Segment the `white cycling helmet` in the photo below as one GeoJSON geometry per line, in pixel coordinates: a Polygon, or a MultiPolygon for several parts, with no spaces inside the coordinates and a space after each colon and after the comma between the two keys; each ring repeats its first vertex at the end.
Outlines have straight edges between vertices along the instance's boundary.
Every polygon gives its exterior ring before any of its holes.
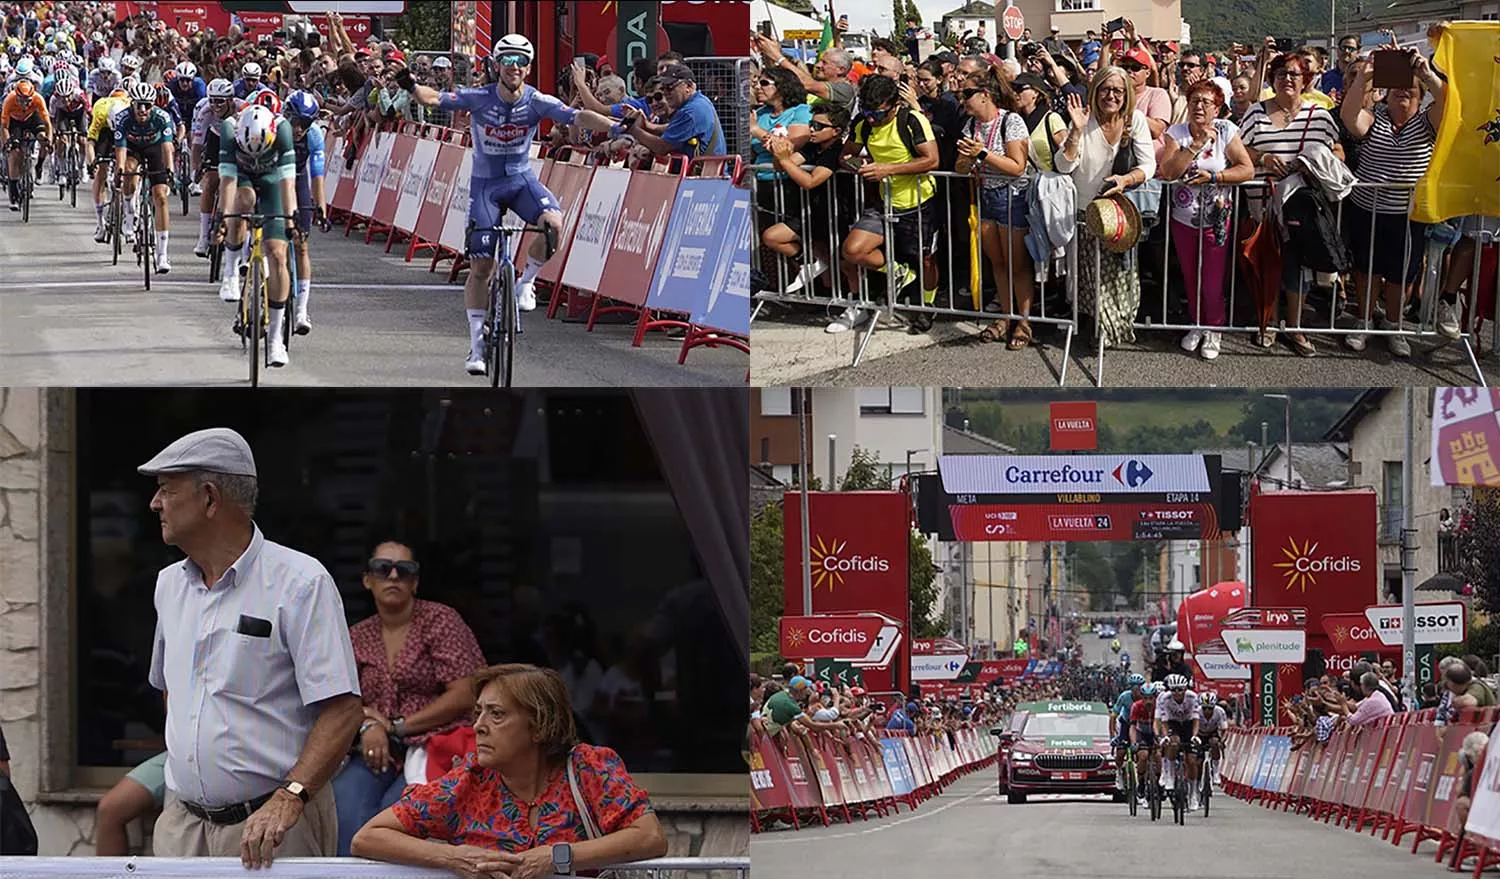
{"type": "Polygon", "coordinates": [[[216,78],[209,83],[207,87],[207,96],[210,98],[234,98],[234,93],[233,85],[229,80],[222,78],[216,78]]]}
{"type": "Polygon", "coordinates": [[[535,59],[535,49],[530,40],[523,35],[512,33],[503,37],[495,44],[493,54],[496,59],[505,54],[522,54],[526,56],[528,65],[535,59]]]}
{"type": "Polygon", "coordinates": [[[1211,708],[1217,705],[1219,699],[1216,693],[1209,692],[1203,695],[1202,698],[1202,704],[1206,707],[1211,708]]]}
{"type": "Polygon", "coordinates": [[[10,62],[8,56],[0,53],[0,73],[8,74],[11,70],[10,62]]]}
{"type": "Polygon", "coordinates": [[[115,60],[111,57],[106,56],[99,61],[97,65],[97,70],[101,72],[115,74],[119,73],[119,68],[115,60]]]}
{"type": "Polygon", "coordinates": [[[133,103],[141,103],[146,102],[154,105],[156,100],[156,88],[147,82],[136,81],[129,87],[128,92],[130,99],[133,103]]]}
{"type": "Polygon", "coordinates": [[[24,77],[30,76],[34,71],[34,63],[30,56],[23,56],[17,63],[14,72],[19,76],[24,77]]]}
{"type": "Polygon", "coordinates": [[[255,62],[247,62],[242,69],[242,76],[246,79],[260,79],[263,75],[263,71],[259,64],[255,62]]]}
{"type": "Polygon", "coordinates": [[[176,67],[176,76],[188,79],[193,79],[197,74],[197,69],[195,65],[188,61],[184,61],[176,67]]]}
{"type": "Polygon", "coordinates": [[[120,64],[123,69],[132,70],[139,70],[142,65],[141,59],[137,56],[133,54],[127,54],[121,58],[120,64]]]}
{"type": "Polygon", "coordinates": [[[1164,682],[1167,689],[1172,690],[1187,689],[1190,683],[1186,677],[1178,674],[1167,675],[1167,677],[1164,682]]]}
{"type": "Polygon", "coordinates": [[[235,127],[235,141],[239,150],[247,155],[254,157],[262,155],[273,145],[276,135],[276,120],[271,111],[263,106],[253,105],[241,113],[235,127]]]}
{"type": "Polygon", "coordinates": [[[1174,638],[1166,647],[1167,652],[1185,652],[1185,645],[1179,640],[1174,638]]]}

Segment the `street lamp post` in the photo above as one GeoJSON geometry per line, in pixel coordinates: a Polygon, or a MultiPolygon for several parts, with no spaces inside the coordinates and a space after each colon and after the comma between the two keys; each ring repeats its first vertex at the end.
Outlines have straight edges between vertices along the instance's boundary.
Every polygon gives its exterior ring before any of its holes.
{"type": "Polygon", "coordinates": [[[1292,489],[1292,444],[1291,421],[1291,398],[1289,394],[1263,394],[1265,398],[1282,400],[1284,404],[1285,420],[1286,449],[1286,489],[1292,489]]]}

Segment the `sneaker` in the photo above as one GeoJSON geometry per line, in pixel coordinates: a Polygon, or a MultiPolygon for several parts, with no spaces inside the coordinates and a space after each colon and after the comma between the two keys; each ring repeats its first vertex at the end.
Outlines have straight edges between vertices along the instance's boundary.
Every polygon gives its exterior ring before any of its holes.
{"type": "Polygon", "coordinates": [[[1218,332],[1209,331],[1204,333],[1204,340],[1199,351],[1201,359],[1210,361],[1217,358],[1221,352],[1221,346],[1222,334],[1218,332]]]}
{"type": "Polygon", "coordinates": [[[221,301],[228,303],[234,303],[240,301],[241,293],[238,276],[232,275],[227,275],[222,278],[219,290],[219,294],[221,301]]]}
{"type": "Polygon", "coordinates": [[[269,366],[274,367],[283,367],[289,364],[289,354],[284,340],[278,332],[270,340],[269,366]]]}
{"type": "Polygon", "coordinates": [[[12,197],[9,202],[9,209],[13,212],[20,212],[20,206],[18,201],[16,198],[12,197]]]}
{"type": "Polygon", "coordinates": [[[1181,344],[1182,349],[1188,352],[1193,352],[1198,350],[1204,339],[1204,332],[1197,330],[1191,330],[1183,338],[1181,344]]]}
{"type": "Polygon", "coordinates": [[[467,356],[465,367],[466,372],[470,375],[477,376],[484,376],[487,372],[487,368],[485,360],[471,349],[467,356]]]}
{"type": "Polygon", "coordinates": [[[168,274],[171,270],[171,266],[169,258],[165,252],[160,252],[156,260],[156,274],[168,274]]]}
{"type": "MultiPolygon", "coordinates": [[[[1367,339],[1366,333],[1361,332],[1345,335],[1344,344],[1350,349],[1357,352],[1361,352],[1366,349],[1367,339]]],[[[1370,326],[1368,322],[1360,321],[1357,320],[1352,322],[1353,328],[1364,330],[1368,330],[1370,326]]]]}
{"type": "Polygon", "coordinates": [[[1440,334],[1447,338],[1455,340],[1460,339],[1461,331],[1459,320],[1458,309],[1454,303],[1440,301],[1437,306],[1436,313],[1436,327],[1440,334]]]}
{"type": "Polygon", "coordinates": [[[94,233],[94,239],[96,243],[101,244],[105,243],[107,239],[106,229],[104,223],[101,221],[97,221],[94,233]]]}
{"type": "Polygon", "coordinates": [[[135,241],[134,223],[128,223],[123,231],[124,241],[127,245],[134,245],[135,241]]]}
{"type": "Polygon", "coordinates": [[[304,308],[297,308],[294,324],[294,333],[297,335],[306,335],[310,333],[312,326],[309,316],[304,308]]]}
{"type": "Polygon", "coordinates": [[[867,317],[867,313],[851,305],[846,309],[825,328],[825,333],[834,334],[846,332],[862,324],[867,317]]]}
{"type": "Polygon", "coordinates": [[[816,259],[811,263],[804,266],[784,291],[789,294],[794,293],[811,284],[828,271],[829,265],[820,259],[816,259]]]}
{"type": "Polygon", "coordinates": [[[532,312],[537,311],[537,293],[535,281],[530,284],[516,284],[516,308],[524,312],[532,312]]]}
{"type": "MultiPolygon", "coordinates": [[[[1386,337],[1389,350],[1393,357],[1402,358],[1410,357],[1412,352],[1409,341],[1405,336],[1393,335],[1386,337]]],[[[1398,325],[1383,320],[1379,328],[1383,330],[1399,330],[1398,325]]]]}
{"type": "Polygon", "coordinates": [[[202,189],[201,184],[194,182],[190,188],[190,195],[193,197],[198,197],[202,195],[202,189]]]}
{"type": "Polygon", "coordinates": [[[196,257],[208,259],[210,249],[209,244],[206,240],[201,239],[195,243],[193,252],[196,257]]]}
{"type": "Polygon", "coordinates": [[[894,267],[890,267],[887,272],[892,291],[898,296],[909,285],[916,280],[917,274],[904,264],[897,263],[894,267]]]}

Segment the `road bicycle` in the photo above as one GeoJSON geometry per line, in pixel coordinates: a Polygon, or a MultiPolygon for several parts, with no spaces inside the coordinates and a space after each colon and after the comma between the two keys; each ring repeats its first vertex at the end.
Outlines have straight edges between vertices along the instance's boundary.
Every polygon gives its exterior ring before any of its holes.
{"type": "Polygon", "coordinates": [[[38,142],[34,133],[28,130],[21,133],[19,146],[22,156],[22,175],[20,181],[20,205],[23,223],[29,223],[30,208],[35,186],[35,171],[34,167],[35,157],[38,142]]]}
{"type": "Polygon", "coordinates": [[[1214,781],[1218,774],[1219,758],[1213,754],[1214,745],[1210,744],[1204,748],[1204,752],[1200,759],[1201,787],[1199,795],[1203,816],[1207,817],[1209,810],[1209,803],[1212,792],[1214,781]]]}
{"type": "Polygon", "coordinates": [[[183,149],[177,151],[174,158],[176,187],[181,197],[183,217],[188,216],[190,208],[192,176],[190,159],[188,155],[188,150],[183,149]]]}
{"type": "Polygon", "coordinates": [[[1190,784],[1187,774],[1183,749],[1189,746],[1179,740],[1176,755],[1171,762],[1174,774],[1174,783],[1171,795],[1174,824],[1184,825],[1190,784]]]}
{"type": "Polygon", "coordinates": [[[61,132],[54,158],[54,168],[57,174],[57,184],[59,188],[59,201],[70,196],[72,207],[76,208],[78,187],[84,176],[84,159],[77,130],[71,127],[61,132]]]}
{"type": "Polygon", "coordinates": [[[512,238],[528,232],[543,234],[546,239],[546,252],[549,260],[557,247],[549,228],[533,226],[510,226],[476,227],[471,220],[468,229],[469,236],[476,231],[496,233],[493,255],[496,265],[490,280],[486,317],[481,338],[484,349],[482,354],[492,387],[512,388],[513,363],[517,337],[522,331],[519,311],[516,300],[516,272],[510,245],[512,238]]]}
{"type": "MultiPolygon", "coordinates": [[[[245,221],[249,227],[250,243],[250,256],[243,269],[245,273],[234,330],[241,340],[243,352],[248,354],[250,383],[252,388],[258,387],[261,366],[270,367],[269,301],[268,262],[264,252],[264,226],[268,222],[280,219],[286,221],[289,234],[296,230],[296,217],[289,215],[268,215],[252,213],[224,214],[224,220],[236,219],[245,221]],[[263,339],[263,346],[255,343],[263,339]]],[[[286,317],[283,321],[283,341],[289,352],[297,285],[295,256],[288,246],[289,281],[286,317]]]]}
{"type": "Polygon", "coordinates": [[[1154,822],[1160,820],[1162,812],[1162,803],[1164,796],[1160,781],[1160,760],[1157,749],[1153,748],[1148,751],[1145,774],[1142,778],[1142,790],[1147,806],[1150,820],[1154,822]]]}
{"type": "MultiPolygon", "coordinates": [[[[105,241],[111,245],[112,255],[112,265],[117,265],[122,252],[123,224],[123,200],[117,185],[112,181],[108,187],[109,200],[106,206],[105,230],[105,241]]],[[[112,156],[97,158],[90,170],[96,173],[99,166],[106,166],[106,179],[112,179],[114,160],[112,156]]]]}
{"type": "Polygon", "coordinates": [[[1117,770],[1122,774],[1124,795],[1128,804],[1129,814],[1134,818],[1138,813],[1138,805],[1139,782],[1137,765],[1133,748],[1126,748],[1124,761],[1117,770]]]}
{"type": "MultiPolygon", "coordinates": [[[[140,178],[136,191],[137,209],[133,231],[134,241],[132,248],[137,260],[137,265],[143,269],[145,287],[149,292],[157,258],[154,239],[155,225],[155,204],[151,194],[150,182],[144,170],[118,172],[118,178],[131,177],[140,178]]],[[[113,200],[119,201],[123,212],[122,192],[117,185],[113,200]]],[[[117,263],[121,247],[117,233],[115,249],[117,263]]]]}

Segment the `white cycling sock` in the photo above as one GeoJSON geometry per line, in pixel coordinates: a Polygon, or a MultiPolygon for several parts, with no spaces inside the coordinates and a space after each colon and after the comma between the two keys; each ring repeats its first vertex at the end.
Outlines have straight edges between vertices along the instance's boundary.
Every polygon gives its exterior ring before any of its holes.
{"type": "Polygon", "coordinates": [[[204,242],[208,242],[212,229],[212,213],[200,213],[200,241],[204,242]]]}
{"type": "Polygon", "coordinates": [[[486,309],[467,309],[471,338],[471,354],[476,357],[482,354],[482,338],[483,324],[486,318],[486,309]]]}
{"type": "Polygon", "coordinates": [[[102,225],[104,223],[106,207],[103,205],[96,204],[95,207],[97,220],[102,225]]]}
{"type": "Polygon", "coordinates": [[[284,331],[285,309],[285,302],[280,303],[268,302],[269,310],[269,323],[268,332],[271,338],[280,341],[284,331]]]}
{"type": "Polygon", "coordinates": [[[529,261],[527,267],[522,274],[518,283],[518,287],[523,287],[532,284],[538,276],[544,265],[534,259],[529,261]]]}
{"type": "Polygon", "coordinates": [[[156,240],[157,252],[164,255],[167,251],[169,231],[161,231],[156,233],[156,240]]]}
{"type": "Polygon", "coordinates": [[[238,284],[238,269],[243,260],[242,249],[230,246],[226,246],[224,253],[224,264],[222,276],[225,282],[238,284]]]}
{"type": "Polygon", "coordinates": [[[310,290],[310,279],[299,278],[297,284],[297,304],[296,308],[297,314],[305,316],[307,312],[310,290]]]}

